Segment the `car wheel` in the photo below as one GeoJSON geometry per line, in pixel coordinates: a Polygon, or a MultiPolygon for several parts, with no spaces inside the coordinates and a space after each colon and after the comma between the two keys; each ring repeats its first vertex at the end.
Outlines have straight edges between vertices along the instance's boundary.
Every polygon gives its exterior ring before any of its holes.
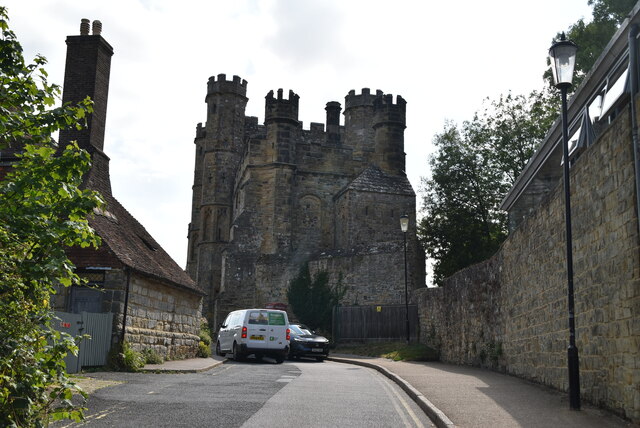
{"type": "Polygon", "coordinates": [[[224,357],[225,355],[225,353],[222,353],[220,348],[220,344],[218,341],[216,344],[216,349],[215,351],[216,355],[224,357]]]}
{"type": "Polygon", "coordinates": [[[233,360],[237,361],[241,361],[243,360],[243,356],[238,349],[238,347],[236,343],[235,344],[234,342],[232,351],[233,359],[233,360]]]}
{"type": "Polygon", "coordinates": [[[316,357],[316,359],[318,362],[322,362],[324,361],[325,357],[316,357]]]}

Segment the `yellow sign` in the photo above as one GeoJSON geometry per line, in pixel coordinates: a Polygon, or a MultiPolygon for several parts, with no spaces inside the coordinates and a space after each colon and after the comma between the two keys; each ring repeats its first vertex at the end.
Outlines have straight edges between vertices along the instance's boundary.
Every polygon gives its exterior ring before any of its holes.
{"type": "Polygon", "coordinates": [[[376,311],[378,312],[382,312],[382,306],[376,306],[376,311]]]}

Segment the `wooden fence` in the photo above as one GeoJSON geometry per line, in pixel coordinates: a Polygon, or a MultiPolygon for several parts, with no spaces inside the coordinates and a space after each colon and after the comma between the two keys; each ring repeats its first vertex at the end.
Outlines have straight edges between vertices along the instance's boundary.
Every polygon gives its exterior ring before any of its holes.
{"type": "MultiPolygon", "coordinates": [[[[336,342],[371,341],[406,340],[406,305],[381,305],[379,306],[351,306],[347,307],[341,306],[334,307],[333,314],[333,337],[336,342]]],[[[418,338],[418,310],[416,305],[409,305],[408,309],[410,338],[412,342],[416,342],[418,338]]]]}

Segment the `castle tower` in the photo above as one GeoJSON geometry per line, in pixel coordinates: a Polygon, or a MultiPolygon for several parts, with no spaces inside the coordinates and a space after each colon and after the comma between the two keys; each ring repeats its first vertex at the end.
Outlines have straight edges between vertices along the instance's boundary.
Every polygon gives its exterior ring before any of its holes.
{"type": "Polygon", "coordinates": [[[91,153],[93,166],[90,174],[85,177],[85,183],[90,183],[90,187],[108,195],[112,194],[109,177],[109,158],[103,153],[111,59],[113,52],[113,48],[101,35],[102,25],[100,21],[93,21],[92,35],[89,35],[90,20],[82,18],[79,36],[68,36],[66,40],[67,50],[62,102],[75,104],[83,100],[88,96],[93,102],[93,112],[87,116],[87,127],[78,130],[74,126],[60,131],[59,140],[61,149],[70,141],[77,141],[79,146],[91,153]]]}
{"type": "Polygon", "coordinates": [[[207,121],[205,126],[198,125],[195,139],[196,149],[192,209],[192,218],[189,228],[189,245],[187,271],[200,287],[209,293],[202,313],[211,314],[215,311],[214,305],[215,297],[220,291],[222,264],[222,255],[229,240],[234,180],[244,149],[244,131],[245,109],[248,99],[246,95],[247,82],[236,75],[232,80],[227,80],[225,73],[209,79],[205,101],[207,105],[207,121]]]}
{"type": "Polygon", "coordinates": [[[405,175],[404,131],[406,127],[406,102],[399,94],[394,105],[392,95],[380,95],[375,99],[373,108],[374,112],[373,127],[375,131],[375,161],[382,170],[393,175],[405,175]]]}
{"type": "Polygon", "coordinates": [[[377,90],[375,95],[371,94],[369,88],[363,88],[361,94],[356,95],[355,91],[351,90],[345,98],[345,144],[353,148],[355,158],[368,159],[374,152],[373,140],[374,142],[373,117],[373,104],[377,96],[381,96],[383,91],[377,90]]]}
{"type": "Polygon", "coordinates": [[[292,213],[292,188],[293,176],[295,172],[296,144],[300,137],[301,125],[298,119],[299,96],[290,90],[288,99],[283,97],[283,89],[278,89],[276,98],[271,90],[265,98],[266,145],[271,148],[271,162],[268,168],[261,172],[261,179],[265,183],[264,190],[269,196],[272,203],[267,206],[260,207],[262,222],[265,226],[265,233],[261,249],[261,254],[277,254],[290,251],[292,239],[291,221],[292,213]]]}
{"type": "Polygon", "coordinates": [[[265,124],[267,128],[267,140],[275,144],[275,150],[273,161],[280,163],[293,163],[295,160],[295,142],[300,126],[298,119],[299,96],[290,90],[288,99],[283,99],[283,90],[279,88],[276,99],[272,90],[266,95],[265,110],[265,124]]]}

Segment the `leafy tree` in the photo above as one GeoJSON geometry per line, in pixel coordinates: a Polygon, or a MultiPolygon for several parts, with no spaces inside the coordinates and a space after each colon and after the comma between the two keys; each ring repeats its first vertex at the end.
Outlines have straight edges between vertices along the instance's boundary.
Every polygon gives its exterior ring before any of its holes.
{"type": "Polygon", "coordinates": [[[62,335],[51,327],[50,297],[58,283],[67,286],[80,281],[64,251],[64,247],[98,245],[99,240],[87,223],[87,215],[101,203],[96,193],[81,189],[82,177],[90,165],[90,156],[74,143],[59,151],[51,137],[53,132],[69,126],[81,126],[86,114],[92,110],[88,99],[76,106],[68,105],[52,108],[60,92],[59,86],[48,84],[44,65],[47,61],[39,55],[32,64],[25,64],[21,47],[15,35],[9,28],[6,8],[0,6],[0,149],[10,147],[21,151],[20,159],[0,184],[0,426],[44,426],[51,419],[69,418],[80,420],[83,408],[70,402],[75,386],[67,376],[63,359],[68,352],[77,353],[77,347],[69,335],[62,335]]]}
{"type": "Polygon", "coordinates": [[[539,92],[535,91],[527,96],[508,94],[488,103],[482,111],[476,113],[472,121],[465,122],[459,127],[451,123],[446,123],[443,132],[434,137],[435,153],[430,160],[431,178],[423,178],[423,206],[424,216],[419,224],[418,235],[429,256],[434,260],[434,284],[441,284],[443,279],[463,268],[486,259],[495,253],[507,235],[506,216],[498,209],[501,201],[524,167],[557,116],[557,104],[549,91],[539,92]]]}
{"type": "MultiPolygon", "coordinates": [[[[591,69],[616,31],[629,14],[637,0],[589,0],[588,5],[593,6],[592,19],[588,24],[583,18],[579,20],[566,31],[568,39],[576,43],[579,47],[576,58],[574,88],[577,88],[586,75],[591,69]]],[[[549,68],[544,74],[545,80],[552,84],[553,78],[549,68]]],[[[560,32],[556,36],[557,41],[560,37],[560,32]]]]}
{"type": "Polygon", "coordinates": [[[330,287],[328,273],[324,271],[317,273],[312,279],[307,262],[300,269],[298,276],[291,281],[287,293],[287,299],[292,308],[293,313],[297,316],[301,323],[305,324],[312,329],[319,329],[325,332],[331,331],[332,319],[332,310],[340,301],[345,296],[346,288],[342,284],[342,279],[340,278],[334,287],[330,287]]]}

